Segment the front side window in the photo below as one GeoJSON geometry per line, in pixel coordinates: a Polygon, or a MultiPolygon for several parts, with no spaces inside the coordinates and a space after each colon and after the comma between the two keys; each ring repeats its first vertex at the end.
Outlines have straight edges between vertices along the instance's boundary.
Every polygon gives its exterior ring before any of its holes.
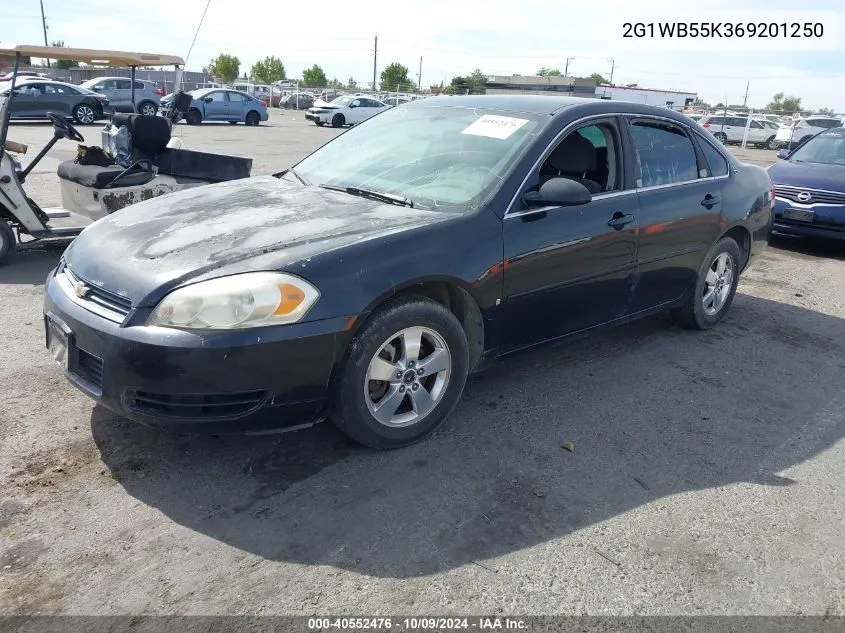
{"type": "Polygon", "coordinates": [[[635,121],[631,126],[631,133],[635,145],[640,174],[640,187],[659,186],[695,180],[699,177],[696,154],[691,140],[682,128],[666,123],[635,121]]]}
{"type": "Polygon", "coordinates": [[[206,97],[211,99],[214,102],[222,102],[226,101],[226,93],[217,91],[218,92],[212,92],[207,94],[206,97]]]}
{"type": "Polygon", "coordinates": [[[387,109],[334,139],[300,162],[294,169],[308,184],[364,188],[403,196],[413,201],[415,207],[460,212],[474,209],[496,189],[521,153],[549,120],[548,116],[449,106],[428,106],[405,109],[387,109]]]}
{"type": "Polygon", "coordinates": [[[552,178],[561,177],[570,179],[583,184],[593,195],[622,189],[621,148],[616,127],[610,123],[599,122],[579,128],[567,134],[550,153],[540,168],[538,186],[552,178]]]}

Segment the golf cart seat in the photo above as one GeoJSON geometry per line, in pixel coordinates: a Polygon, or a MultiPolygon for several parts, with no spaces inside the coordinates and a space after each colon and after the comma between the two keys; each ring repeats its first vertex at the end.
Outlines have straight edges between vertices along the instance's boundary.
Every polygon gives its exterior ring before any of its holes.
{"type": "MultiPolygon", "coordinates": [[[[57,175],[62,179],[87,187],[98,189],[109,188],[117,177],[125,171],[123,167],[116,165],[107,166],[89,165],[81,165],[73,161],[63,161],[58,165],[57,175]]],[[[123,187],[143,185],[152,179],[152,175],[146,169],[127,173],[115,184],[123,187]]]]}

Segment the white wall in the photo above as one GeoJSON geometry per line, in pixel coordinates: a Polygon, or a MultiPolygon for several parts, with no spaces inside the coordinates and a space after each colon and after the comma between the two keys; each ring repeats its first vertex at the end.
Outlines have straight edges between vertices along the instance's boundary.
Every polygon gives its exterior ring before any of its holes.
{"type": "Polygon", "coordinates": [[[674,102],[673,108],[678,108],[683,109],[686,98],[696,98],[695,93],[680,93],[645,90],[639,90],[635,88],[607,87],[598,86],[596,89],[596,97],[607,97],[613,100],[630,102],[665,107],[668,100],[674,102]]]}

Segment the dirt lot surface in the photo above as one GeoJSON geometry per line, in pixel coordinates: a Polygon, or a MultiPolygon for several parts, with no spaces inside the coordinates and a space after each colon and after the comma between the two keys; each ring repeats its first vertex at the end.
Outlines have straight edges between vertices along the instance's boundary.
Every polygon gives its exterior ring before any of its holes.
{"type": "MultiPolygon", "coordinates": [[[[717,329],[703,334],[681,330],[667,317],[658,317],[521,357],[471,380],[456,411],[442,431],[415,447],[388,453],[371,452],[348,442],[328,424],[287,435],[207,437],[170,434],[129,423],[101,409],[67,383],[44,348],[41,305],[44,278],[62,252],[60,247],[31,247],[0,272],[0,614],[137,614],[397,614],[495,613],[514,614],[845,614],[845,247],[784,238],[775,242],[744,277],[730,313],[717,329]]],[[[255,157],[254,174],[280,170],[337,132],[305,123],[301,114],[274,112],[269,125],[178,127],[187,147],[255,157]]],[[[74,144],[63,140],[31,177],[29,192],[42,206],[59,205],[56,161],[73,156],[74,144]]],[[[49,125],[14,125],[9,138],[32,144],[31,157],[50,135],[49,125]]],[[[749,149],[738,154],[762,164],[774,161],[773,152],[749,149]]],[[[99,140],[99,125],[83,130],[91,143],[99,140]]]]}

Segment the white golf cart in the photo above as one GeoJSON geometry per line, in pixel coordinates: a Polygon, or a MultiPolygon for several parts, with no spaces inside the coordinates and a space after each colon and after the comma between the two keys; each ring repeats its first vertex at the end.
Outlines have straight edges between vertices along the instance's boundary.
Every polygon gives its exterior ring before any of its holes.
{"type": "Polygon", "coordinates": [[[0,48],[0,54],[17,58],[7,97],[0,96],[0,265],[22,242],[22,236],[37,240],[74,238],[86,226],[55,226],[56,219],[77,216],[94,221],[137,202],[189,187],[248,177],[252,166],[251,159],[185,150],[171,138],[172,121],[180,119],[179,109],[190,105],[191,97],[178,89],[183,61],[180,57],[126,52],[35,46],[17,46],[13,48],[0,48]],[[22,57],[71,59],[94,66],[131,68],[133,105],[135,71],[138,66],[172,66],[176,68],[177,86],[174,104],[165,116],[115,115],[102,133],[104,145],[108,137],[106,130],[125,126],[132,153],[122,164],[89,164],[79,159],[60,163],[57,170],[62,194],[62,209],[41,209],[25,192],[23,185],[33,168],[60,139],[67,139],[81,144],[86,140],[63,116],[53,113],[46,114],[53,125],[53,137],[24,169],[15,155],[27,154],[27,146],[7,139],[17,71],[22,57]]]}

